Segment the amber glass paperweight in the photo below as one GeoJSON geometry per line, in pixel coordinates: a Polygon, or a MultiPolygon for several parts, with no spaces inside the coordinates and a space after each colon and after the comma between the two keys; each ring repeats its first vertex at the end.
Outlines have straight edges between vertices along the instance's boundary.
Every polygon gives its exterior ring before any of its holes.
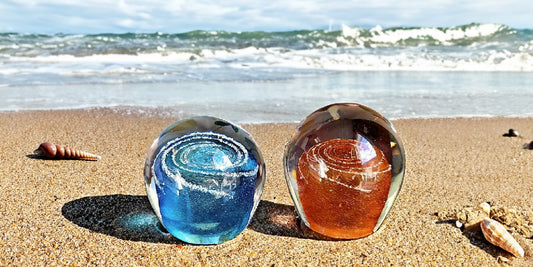
{"type": "Polygon", "coordinates": [[[353,239],[367,236],[377,231],[383,223],[400,191],[405,171],[405,155],[402,143],[391,123],[377,112],[365,106],[352,103],[341,103],[331,105],[318,109],[302,121],[286,147],[284,158],[285,176],[297,211],[303,223],[312,230],[324,236],[337,239],[353,239]]]}

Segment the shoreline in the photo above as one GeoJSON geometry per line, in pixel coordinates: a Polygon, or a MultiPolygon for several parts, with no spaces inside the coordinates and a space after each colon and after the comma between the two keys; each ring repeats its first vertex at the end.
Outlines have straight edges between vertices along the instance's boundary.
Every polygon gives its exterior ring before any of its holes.
{"type": "MultiPolygon", "coordinates": [[[[130,106],[118,105],[119,106],[89,107],[70,108],[50,109],[31,109],[9,110],[0,110],[0,115],[33,112],[37,113],[44,112],[97,112],[113,114],[121,116],[135,116],[153,119],[161,119],[165,120],[170,119],[176,120],[194,116],[201,116],[205,115],[212,116],[217,116],[212,114],[195,114],[171,107],[130,106]]],[[[394,117],[385,116],[390,122],[410,120],[428,120],[451,119],[526,119],[533,118],[533,115],[471,115],[445,116],[434,115],[430,116],[394,117]]],[[[306,117],[302,117],[293,121],[248,121],[228,120],[234,123],[241,125],[282,124],[297,124],[306,117]]],[[[317,109],[321,107],[317,105],[317,109]]],[[[221,118],[227,120],[226,118],[220,117],[221,118]]]]}
{"type": "Polygon", "coordinates": [[[533,141],[533,118],[480,117],[470,118],[420,118],[391,120],[403,141],[406,152],[406,176],[398,198],[380,231],[365,238],[354,240],[333,241],[317,239],[297,228],[293,206],[284,177],[282,161],[284,146],[295,129],[297,123],[281,123],[241,124],[255,139],[265,159],[267,175],[261,202],[250,225],[236,238],[223,244],[212,246],[189,245],[166,235],[150,223],[133,225],[131,219],[138,214],[150,219],[151,209],[147,201],[142,171],[147,150],[155,137],[178,118],[116,113],[107,108],[90,109],[0,112],[0,128],[3,135],[0,158],[0,170],[3,192],[0,210],[4,216],[0,223],[3,232],[0,236],[0,265],[56,264],[95,265],[272,265],[400,265],[457,265],[498,266],[499,257],[506,257],[513,266],[533,265],[533,237],[512,233],[527,253],[524,258],[516,258],[483,240],[466,234],[453,224],[439,222],[436,213],[453,211],[487,201],[493,205],[533,213],[533,191],[533,150],[524,149],[523,145],[533,141]],[[30,156],[40,143],[46,141],[67,145],[103,156],[100,161],[47,160],[37,159],[30,156]],[[501,136],[510,128],[517,129],[524,138],[510,138],[501,136]]]}

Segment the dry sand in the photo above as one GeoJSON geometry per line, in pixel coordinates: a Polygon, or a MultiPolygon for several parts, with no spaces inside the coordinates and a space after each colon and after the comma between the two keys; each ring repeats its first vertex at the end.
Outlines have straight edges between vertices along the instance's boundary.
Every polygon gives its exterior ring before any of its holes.
{"type": "MultiPolygon", "coordinates": [[[[319,240],[295,227],[294,210],[282,170],[283,148],[295,128],[296,124],[275,124],[243,125],[255,138],[266,160],[267,178],[261,202],[250,226],[233,240],[220,245],[207,246],[189,245],[162,233],[152,224],[145,224],[135,228],[128,224],[137,214],[143,218],[154,218],[146,196],[142,173],[146,153],[154,138],[175,119],[136,114],[117,113],[107,109],[64,111],[37,111],[0,113],[1,144],[0,173],[2,196],[0,200],[0,265],[101,265],[105,266],[126,265],[226,265],[292,266],[297,265],[461,265],[484,266],[498,265],[501,260],[509,259],[509,264],[519,266],[533,266],[533,236],[515,231],[514,235],[527,252],[525,258],[516,258],[478,237],[464,233],[451,221],[439,221],[436,214],[488,201],[497,206],[515,209],[529,215],[533,209],[533,151],[522,147],[533,139],[533,118],[414,119],[393,121],[407,151],[406,176],[401,193],[382,230],[366,238],[346,241],[319,240]],[[102,155],[100,161],[44,160],[30,156],[35,148],[46,140],[102,155]],[[509,128],[516,128],[524,138],[501,137],[509,128]]],[[[523,224],[532,223],[526,218],[523,224]]]]}

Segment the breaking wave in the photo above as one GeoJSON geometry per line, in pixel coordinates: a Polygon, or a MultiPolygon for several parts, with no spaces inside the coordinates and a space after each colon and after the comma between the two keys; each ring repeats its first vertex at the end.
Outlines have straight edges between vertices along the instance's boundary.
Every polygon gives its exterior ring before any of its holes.
{"type": "Polygon", "coordinates": [[[137,33],[84,35],[62,34],[47,35],[41,34],[0,33],[0,86],[27,84],[82,83],[115,83],[162,82],[185,80],[237,80],[284,79],[310,71],[406,70],[495,71],[533,71],[533,29],[515,29],[501,24],[469,24],[455,27],[433,27],[383,28],[379,26],[372,28],[351,27],[344,25],[339,30],[304,30],[281,32],[261,32],[195,31],[175,34],[159,33],[137,33]]]}

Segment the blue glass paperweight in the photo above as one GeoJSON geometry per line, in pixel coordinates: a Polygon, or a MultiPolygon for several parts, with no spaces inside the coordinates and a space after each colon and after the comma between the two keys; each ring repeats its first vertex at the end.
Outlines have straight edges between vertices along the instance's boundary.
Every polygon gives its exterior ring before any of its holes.
{"type": "Polygon", "coordinates": [[[173,235],[183,241],[194,244],[218,244],[234,238],[247,227],[260,200],[265,179],[265,166],[264,161],[252,137],[240,127],[227,121],[212,117],[203,116],[185,119],[176,122],[163,131],[150,148],[145,164],[144,175],[148,197],[156,215],[166,229],[173,235]]]}

